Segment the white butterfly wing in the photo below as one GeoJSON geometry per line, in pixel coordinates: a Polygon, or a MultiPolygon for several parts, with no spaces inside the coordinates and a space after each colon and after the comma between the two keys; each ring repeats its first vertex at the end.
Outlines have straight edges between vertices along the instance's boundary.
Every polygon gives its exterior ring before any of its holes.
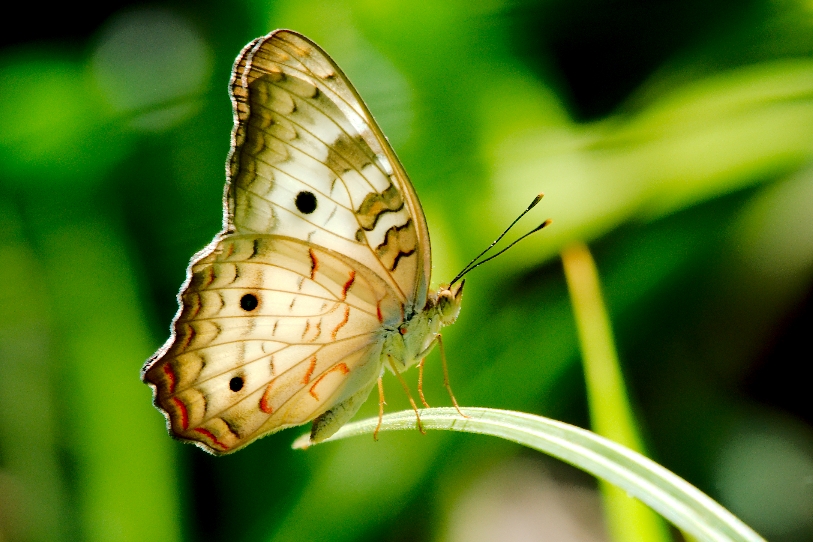
{"type": "Polygon", "coordinates": [[[366,267],[326,248],[310,246],[297,239],[258,235],[231,235],[224,237],[210,253],[190,266],[191,277],[181,295],[182,308],[174,324],[174,335],[146,369],[144,379],[156,388],[155,404],[168,414],[172,432],[181,438],[196,441],[215,453],[231,452],[270,431],[305,423],[374,381],[380,373],[380,335],[375,333],[384,323],[395,324],[401,305],[387,284],[366,267]]]}
{"type": "Polygon", "coordinates": [[[165,413],[171,433],[215,453],[229,453],[272,431],[305,423],[329,411],[343,420],[353,413],[381,373],[382,328],[400,324],[408,311],[421,310],[426,300],[430,263],[429,241],[424,217],[409,179],[363,103],[339,69],[315,44],[290,31],[279,31],[250,43],[238,57],[231,85],[235,121],[225,197],[224,231],[191,261],[170,338],[145,366],[141,377],[154,388],[154,403],[165,413]]]}
{"type": "Polygon", "coordinates": [[[229,162],[230,183],[226,194],[228,209],[225,227],[237,232],[286,235],[331,248],[368,266],[390,283],[406,304],[407,311],[419,310],[425,305],[431,265],[429,236],[420,203],[398,159],[355,90],[338,67],[318,46],[297,33],[281,30],[248,44],[236,62],[231,86],[235,115],[233,149],[229,162]]]}

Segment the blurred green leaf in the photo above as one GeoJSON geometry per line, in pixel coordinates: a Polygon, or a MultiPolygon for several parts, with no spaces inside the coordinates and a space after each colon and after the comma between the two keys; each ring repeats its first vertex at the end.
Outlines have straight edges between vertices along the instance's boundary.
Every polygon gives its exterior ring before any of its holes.
{"type": "Polygon", "coordinates": [[[179,540],[181,536],[176,466],[162,421],[150,404],[150,393],[138,379],[139,367],[151,351],[137,284],[128,252],[113,221],[100,212],[89,218],[73,211],[63,215],[48,213],[47,220],[37,223],[37,240],[41,247],[44,270],[41,281],[48,292],[55,292],[53,308],[54,319],[60,330],[58,355],[63,399],[70,406],[64,421],[69,425],[63,437],[77,470],[73,509],[80,522],[79,530],[83,540],[179,540]]]}
{"type": "Polygon", "coordinates": [[[37,279],[44,272],[34,250],[24,236],[22,218],[14,207],[7,201],[0,200],[0,305],[0,377],[0,486],[3,535],[16,540],[67,541],[78,526],[69,513],[67,486],[60,465],[60,425],[59,408],[53,394],[53,387],[59,376],[52,358],[55,346],[55,330],[49,299],[37,279]]]}
{"type": "Polygon", "coordinates": [[[132,140],[113,120],[79,62],[62,53],[45,49],[35,50],[5,56],[0,61],[0,116],[4,119],[0,126],[0,177],[4,183],[28,190],[43,190],[70,185],[85,187],[97,184],[132,148],[132,140]]]}
{"type": "MultiPolygon", "coordinates": [[[[591,425],[595,432],[637,453],[645,454],[643,443],[628,397],[617,354],[610,322],[602,296],[597,269],[588,248],[582,244],[574,244],[562,251],[562,260],[578,331],[591,418],[591,425]]],[[[633,499],[620,488],[604,483],[601,488],[605,506],[605,514],[609,529],[615,541],[667,541],[671,538],[664,524],[648,509],[633,499]]]]}

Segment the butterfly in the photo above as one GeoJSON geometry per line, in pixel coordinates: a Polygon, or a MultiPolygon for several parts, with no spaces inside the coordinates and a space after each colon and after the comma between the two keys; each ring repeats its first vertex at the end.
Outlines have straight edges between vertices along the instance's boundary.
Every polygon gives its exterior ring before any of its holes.
{"type": "Polygon", "coordinates": [[[460,310],[464,282],[429,293],[431,254],[428,227],[418,197],[399,160],[354,87],[327,54],[308,38],[288,30],[278,30],[248,43],[236,60],[229,87],[235,120],[227,169],[222,232],[191,259],[168,341],[145,363],[141,379],[153,388],[154,405],[166,416],[169,433],[217,455],[233,452],[270,433],[312,421],[311,440],[315,443],[332,435],[355,414],[378,382],[383,401],[381,378],[385,368],[399,374],[420,362],[440,339],[439,330],[455,321],[460,310]]]}

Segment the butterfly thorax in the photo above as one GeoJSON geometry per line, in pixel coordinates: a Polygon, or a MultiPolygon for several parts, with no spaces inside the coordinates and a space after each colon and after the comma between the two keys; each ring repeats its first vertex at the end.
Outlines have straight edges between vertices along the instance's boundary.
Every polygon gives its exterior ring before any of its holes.
{"type": "MultiPolygon", "coordinates": [[[[463,283],[456,287],[443,286],[435,293],[430,293],[424,308],[413,315],[407,317],[401,325],[395,328],[386,328],[382,357],[391,356],[398,367],[399,371],[407,369],[416,364],[430,352],[441,329],[455,322],[460,311],[462,297],[463,283]]],[[[385,366],[390,367],[385,358],[385,366]]]]}

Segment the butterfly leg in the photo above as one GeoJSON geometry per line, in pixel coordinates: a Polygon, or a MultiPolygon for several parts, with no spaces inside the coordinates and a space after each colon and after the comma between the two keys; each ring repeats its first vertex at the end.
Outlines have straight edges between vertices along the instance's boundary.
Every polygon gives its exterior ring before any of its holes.
{"type": "Polygon", "coordinates": [[[380,429],[383,419],[385,400],[383,384],[383,380],[382,377],[379,377],[377,382],[379,395],[379,410],[378,421],[375,429],[373,435],[374,440],[377,441],[378,439],[378,433],[380,429]]]}
{"type": "Polygon", "coordinates": [[[469,418],[469,416],[465,415],[461,410],[452,391],[449,380],[449,376],[444,345],[442,339],[442,335],[438,332],[436,339],[439,345],[443,371],[444,375],[444,384],[449,394],[454,406],[460,415],[465,418],[469,418]]]}
{"type": "Polygon", "coordinates": [[[416,415],[418,428],[422,434],[427,434],[422,424],[417,406],[413,398],[406,382],[403,377],[398,370],[391,356],[388,356],[388,360],[391,368],[401,384],[403,388],[416,415]]]}
{"type": "Polygon", "coordinates": [[[418,391],[422,404],[427,408],[431,408],[425,399],[423,391],[423,373],[424,367],[425,357],[421,359],[418,365],[418,371],[419,369],[418,378],[418,391]]]}

